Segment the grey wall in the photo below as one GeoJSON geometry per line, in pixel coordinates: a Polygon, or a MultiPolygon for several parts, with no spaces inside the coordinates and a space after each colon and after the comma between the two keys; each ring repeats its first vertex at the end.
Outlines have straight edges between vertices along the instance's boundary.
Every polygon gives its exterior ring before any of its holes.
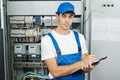
{"type": "Polygon", "coordinates": [[[100,63],[91,73],[91,80],[120,80],[120,75],[119,77],[120,73],[120,60],[119,62],[120,56],[120,42],[104,41],[96,41],[92,40],[92,47],[91,51],[92,50],[91,52],[94,54],[96,54],[98,59],[105,56],[107,56],[109,57],[105,60],[101,62],[100,63]]]}

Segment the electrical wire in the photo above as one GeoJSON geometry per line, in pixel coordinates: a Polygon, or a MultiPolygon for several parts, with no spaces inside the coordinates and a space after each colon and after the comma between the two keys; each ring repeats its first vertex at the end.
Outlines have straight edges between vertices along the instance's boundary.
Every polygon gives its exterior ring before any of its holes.
{"type": "Polygon", "coordinates": [[[20,80],[25,80],[27,78],[36,78],[45,79],[49,79],[48,75],[44,74],[37,74],[34,72],[27,72],[23,74],[22,74],[20,78],[20,80]]]}

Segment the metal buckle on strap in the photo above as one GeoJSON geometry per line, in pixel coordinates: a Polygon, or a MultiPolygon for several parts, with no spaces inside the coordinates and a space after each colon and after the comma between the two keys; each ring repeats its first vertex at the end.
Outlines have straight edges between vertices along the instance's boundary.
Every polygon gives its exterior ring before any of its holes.
{"type": "Polygon", "coordinates": [[[81,47],[78,47],[78,51],[81,51],[81,47]]]}
{"type": "Polygon", "coordinates": [[[61,50],[56,50],[57,54],[61,54],[61,50]]]}

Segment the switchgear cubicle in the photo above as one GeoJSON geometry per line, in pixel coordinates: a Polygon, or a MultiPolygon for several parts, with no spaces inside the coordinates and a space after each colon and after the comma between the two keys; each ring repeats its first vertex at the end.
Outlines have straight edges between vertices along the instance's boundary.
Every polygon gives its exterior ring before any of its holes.
{"type": "MultiPolygon", "coordinates": [[[[40,45],[41,39],[41,38],[57,26],[57,22],[55,17],[55,13],[59,4],[62,2],[66,1],[64,0],[59,1],[55,0],[42,0],[37,1],[33,0],[29,1],[17,0],[10,0],[6,2],[7,10],[6,17],[7,15],[7,24],[6,29],[7,43],[6,49],[8,49],[8,52],[4,53],[8,56],[5,57],[7,58],[6,61],[7,62],[6,66],[7,70],[6,70],[8,74],[5,75],[7,76],[6,80],[20,80],[21,76],[27,72],[31,71],[40,74],[38,73],[44,74],[48,74],[48,70],[43,61],[41,61],[41,55],[40,57],[41,52],[40,47],[41,49],[41,43],[40,45]]],[[[76,16],[75,17],[72,25],[71,28],[76,31],[81,32],[82,32],[83,26],[83,1],[81,0],[72,0],[68,2],[74,3],[73,4],[75,7],[76,16]]],[[[33,78],[32,78],[28,78],[28,80],[38,80],[33,78]]]]}

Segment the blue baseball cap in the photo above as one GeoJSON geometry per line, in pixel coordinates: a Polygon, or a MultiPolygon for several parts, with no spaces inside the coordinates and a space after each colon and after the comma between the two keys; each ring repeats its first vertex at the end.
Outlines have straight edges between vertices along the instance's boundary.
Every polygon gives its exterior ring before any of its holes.
{"type": "Polygon", "coordinates": [[[57,10],[56,14],[60,14],[59,13],[63,14],[70,11],[71,12],[75,15],[74,8],[74,7],[71,3],[67,2],[62,2],[64,3],[61,3],[57,10]]]}

